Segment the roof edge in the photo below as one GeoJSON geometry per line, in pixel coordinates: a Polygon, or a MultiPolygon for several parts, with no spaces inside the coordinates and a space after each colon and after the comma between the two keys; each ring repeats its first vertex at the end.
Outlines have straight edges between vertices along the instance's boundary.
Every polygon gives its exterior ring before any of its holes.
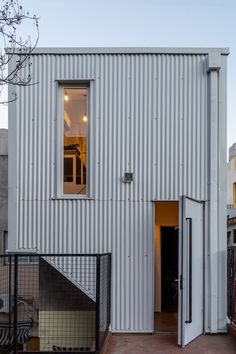
{"type": "MultiPolygon", "coordinates": [[[[179,47],[172,47],[174,48],[168,47],[67,47],[69,48],[63,47],[57,47],[53,48],[47,47],[39,47],[35,49],[30,53],[34,55],[45,54],[191,54],[208,54],[212,52],[216,53],[216,52],[222,55],[227,55],[230,53],[228,47],[217,48],[179,47]]],[[[14,54],[18,54],[21,52],[16,50],[14,54]]]]}

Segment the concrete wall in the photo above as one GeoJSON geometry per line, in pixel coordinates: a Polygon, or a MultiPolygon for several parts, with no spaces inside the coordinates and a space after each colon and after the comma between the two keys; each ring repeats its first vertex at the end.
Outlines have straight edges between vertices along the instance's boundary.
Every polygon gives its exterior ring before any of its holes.
{"type": "Polygon", "coordinates": [[[4,232],[8,230],[8,175],[8,130],[6,129],[0,129],[0,255],[3,251],[3,242],[4,232]]]}
{"type": "Polygon", "coordinates": [[[40,347],[40,351],[45,351],[43,352],[51,351],[54,346],[70,348],[82,348],[86,347],[89,351],[94,344],[95,332],[95,326],[92,324],[95,324],[95,311],[39,311],[39,327],[40,347]]]}

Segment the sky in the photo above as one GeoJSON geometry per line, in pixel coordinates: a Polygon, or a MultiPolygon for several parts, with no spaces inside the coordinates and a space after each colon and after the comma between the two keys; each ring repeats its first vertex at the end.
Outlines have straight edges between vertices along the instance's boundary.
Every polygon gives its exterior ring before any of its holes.
{"type": "MultiPolygon", "coordinates": [[[[228,133],[227,140],[228,147],[236,141],[236,20],[236,0],[82,0],[19,0],[20,4],[31,13],[40,17],[39,24],[40,34],[38,47],[88,47],[121,46],[184,47],[229,47],[230,53],[228,60],[228,125],[227,129],[228,133]]],[[[7,127],[7,107],[0,105],[0,127],[7,127]]],[[[22,30],[31,33],[32,27],[26,27],[22,30]]]]}

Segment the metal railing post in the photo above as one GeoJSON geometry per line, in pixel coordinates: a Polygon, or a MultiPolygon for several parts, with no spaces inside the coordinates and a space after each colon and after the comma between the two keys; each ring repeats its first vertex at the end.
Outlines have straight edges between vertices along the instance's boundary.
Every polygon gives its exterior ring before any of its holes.
{"type": "Polygon", "coordinates": [[[17,317],[17,305],[18,287],[18,255],[14,255],[14,353],[17,354],[17,317]]]}
{"type": "Polygon", "coordinates": [[[235,306],[235,280],[234,282],[235,276],[235,253],[233,249],[231,249],[230,254],[230,312],[231,322],[233,319],[233,321],[235,320],[234,316],[235,306]]]}
{"type": "Polygon", "coordinates": [[[229,318],[231,322],[236,323],[236,298],[236,281],[235,277],[236,269],[236,249],[234,248],[228,248],[227,253],[227,313],[229,318]]]}
{"type": "Polygon", "coordinates": [[[230,297],[229,302],[230,300],[230,318],[232,322],[233,317],[234,299],[234,281],[233,282],[234,276],[234,261],[233,263],[234,257],[234,253],[232,249],[230,251],[230,260],[229,265],[230,269],[229,278],[230,296],[228,297],[230,297]]]}
{"type": "Polygon", "coordinates": [[[11,256],[12,255],[8,256],[9,266],[9,280],[8,278],[9,282],[8,284],[9,288],[9,305],[8,303],[9,307],[8,309],[9,313],[8,317],[9,323],[8,333],[9,339],[9,344],[10,346],[11,336],[11,325],[12,327],[11,318],[11,298],[12,288],[11,281],[12,283],[11,279],[12,273],[11,275],[12,271],[12,258],[11,256]]]}
{"type": "Polygon", "coordinates": [[[96,344],[96,353],[99,353],[100,349],[99,327],[100,323],[100,255],[97,255],[96,258],[96,336],[95,340],[96,344]]]}
{"type": "Polygon", "coordinates": [[[108,302],[107,307],[108,305],[108,312],[107,310],[108,316],[107,320],[108,324],[108,329],[109,331],[109,327],[111,322],[111,266],[112,262],[111,264],[112,259],[111,258],[111,254],[109,254],[108,257],[108,280],[109,278],[108,285],[108,302]]]}

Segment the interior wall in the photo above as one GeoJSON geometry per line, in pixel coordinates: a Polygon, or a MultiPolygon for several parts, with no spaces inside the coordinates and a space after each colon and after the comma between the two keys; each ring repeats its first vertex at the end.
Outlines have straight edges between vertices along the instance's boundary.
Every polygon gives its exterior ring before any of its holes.
{"type": "Polygon", "coordinates": [[[154,312],[161,312],[161,227],[166,226],[178,226],[179,208],[179,203],[174,201],[168,201],[164,202],[155,202],[155,217],[154,240],[155,254],[154,277],[154,312]]]}

